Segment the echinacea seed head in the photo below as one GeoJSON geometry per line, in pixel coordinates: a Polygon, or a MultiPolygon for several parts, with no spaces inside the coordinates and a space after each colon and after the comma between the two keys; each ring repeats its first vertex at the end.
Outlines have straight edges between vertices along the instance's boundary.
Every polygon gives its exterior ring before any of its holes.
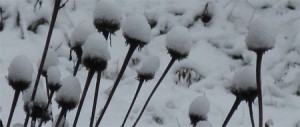
{"type": "Polygon", "coordinates": [[[107,61],[101,59],[101,58],[85,57],[83,60],[83,65],[90,70],[102,71],[106,69],[107,65],[107,61]]]}

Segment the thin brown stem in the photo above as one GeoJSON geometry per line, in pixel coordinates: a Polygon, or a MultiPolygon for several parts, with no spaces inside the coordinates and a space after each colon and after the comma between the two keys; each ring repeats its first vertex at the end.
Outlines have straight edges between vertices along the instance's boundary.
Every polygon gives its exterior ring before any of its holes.
{"type": "Polygon", "coordinates": [[[90,123],[90,127],[94,126],[93,125],[94,120],[95,116],[96,109],[98,97],[98,94],[100,85],[101,75],[101,71],[98,71],[97,74],[97,78],[95,90],[94,97],[93,105],[91,117],[90,123]]]}
{"type": "Polygon", "coordinates": [[[81,97],[78,108],[76,114],[73,124],[73,127],[76,127],[77,122],[79,118],[82,107],[85,99],[86,95],[87,92],[91,81],[95,72],[95,70],[90,70],[88,73],[87,80],[86,78],[86,83],[82,94],[81,97]]]}
{"type": "Polygon", "coordinates": [[[263,105],[262,96],[261,75],[261,66],[263,53],[264,52],[260,51],[255,52],[257,53],[256,71],[256,79],[258,94],[258,99],[259,115],[259,127],[263,127],[263,105]]]}
{"type": "Polygon", "coordinates": [[[154,94],[156,90],[166,75],[174,63],[176,59],[174,58],[172,58],[169,63],[167,67],[162,75],[154,88],[150,94],[143,107],[141,112],[140,113],[138,117],[133,125],[133,127],[135,127],[139,121],[145,110],[150,100],[154,94]]]}
{"type": "Polygon", "coordinates": [[[249,112],[251,121],[252,127],[255,127],[254,119],[253,116],[252,103],[251,101],[248,101],[249,112]]]}
{"type": "MultiPolygon", "coordinates": [[[[51,38],[53,31],[57,16],[60,6],[60,4],[61,0],[55,0],[55,1],[52,17],[50,24],[48,33],[44,49],[40,65],[38,71],[38,75],[37,73],[36,79],[33,90],[31,98],[31,101],[34,101],[36,93],[40,78],[41,74],[42,74],[43,68],[45,61],[47,53],[51,38]]],[[[24,125],[26,127],[28,123],[29,117],[29,113],[28,113],[25,120],[24,125]]]]}
{"type": "Polygon", "coordinates": [[[231,109],[224,122],[222,126],[222,127],[226,127],[227,124],[231,118],[235,111],[238,107],[240,103],[242,100],[241,99],[237,97],[231,109]]]}
{"type": "Polygon", "coordinates": [[[19,90],[16,90],[14,94],[14,96],[11,108],[8,120],[7,125],[7,127],[10,127],[11,122],[14,112],[19,96],[20,92],[19,90]]]}
{"type": "Polygon", "coordinates": [[[139,45],[130,45],[129,49],[126,56],[121,69],[119,74],[116,80],[110,93],[108,98],[102,111],[99,118],[97,120],[95,127],[98,127],[108,107],[112,98],[117,87],[124,73],[129,62],[131,57],[135,50],[138,46],[139,45]]]}
{"type": "Polygon", "coordinates": [[[67,112],[67,109],[63,108],[62,108],[58,118],[55,124],[55,127],[59,127],[62,117],[63,119],[64,114],[68,113],[67,112]]]}
{"type": "Polygon", "coordinates": [[[121,127],[125,127],[124,126],[130,113],[132,108],[139,93],[141,88],[144,81],[144,79],[140,79],[139,84],[133,99],[131,104],[125,117],[125,119],[124,119],[122,124],[121,127]]]}

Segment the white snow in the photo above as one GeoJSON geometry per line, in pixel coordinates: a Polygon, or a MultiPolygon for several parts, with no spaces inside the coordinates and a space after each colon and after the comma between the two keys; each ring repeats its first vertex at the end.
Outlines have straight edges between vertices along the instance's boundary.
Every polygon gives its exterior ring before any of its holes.
{"type": "Polygon", "coordinates": [[[195,98],[190,105],[189,110],[189,114],[191,114],[201,116],[207,116],[207,115],[210,110],[210,105],[209,101],[206,96],[199,96],[195,98]]]}
{"type": "Polygon", "coordinates": [[[206,121],[199,121],[196,126],[197,127],[213,127],[213,126],[210,122],[206,121]]]}
{"type": "Polygon", "coordinates": [[[88,37],[90,35],[97,32],[95,28],[92,23],[92,22],[85,20],[82,21],[75,27],[70,36],[70,46],[71,48],[77,46],[82,46],[88,37]]]}
{"type": "Polygon", "coordinates": [[[94,58],[99,58],[106,61],[110,60],[111,56],[110,57],[110,53],[108,49],[108,45],[103,35],[100,35],[99,33],[95,33],[91,35],[87,38],[87,39],[85,43],[82,47],[83,53],[83,58],[89,57],[94,58]]]}
{"type": "Polygon", "coordinates": [[[268,50],[273,48],[275,44],[275,31],[276,26],[272,25],[272,21],[262,17],[256,19],[250,23],[249,28],[248,34],[246,37],[246,44],[248,48],[248,49],[253,50],[261,49],[268,50]]]}
{"type": "Polygon", "coordinates": [[[60,89],[56,92],[56,96],[55,100],[58,101],[65,101],[70,102],[68,101],[76,102],[78,103],[80,98],[81,90],[80,82],[79,81],[76,77],[72,76],[67,76],[69,77],[65,77],[62,81],[62,85],[60,89]]]}
{"type": "MultiPolygon", "coordinates": [[[[48,49],[48,50],[45,61],[43,68],[43,71],[47,71],[50,66],[54,66],[58,65],[59,61],[58,56],[54,50],[52,49],[48,49]]],[[[40,65],[40,61],[38,65],[39,67],[40,65]]]]}
{"type": "Polygon", "coordinates": [[[141,68],[138,71],[139,74],[145,74],[154,75],[159,68],[160,66],[160,60],[158,56],[150,56],[150,57],[146,59],[143,63],[141,68]]]}
{"type": "MultiPolygon", "coordinates": [[[[46,91],[42,90],[44,89],[43,84],[43,83],[44,82],[40,81],[37,88],[36,93],[36,94],[33,105],[41,107],[45,107],[47,105],[48,101],[48,99],[46,91]]],[[[22,98],[24,102],[24,104],[29,104],[31,99],[32,94],[34,85],[34,83],[32,83],[31,87],[22,94],[22,98]]]]}
{"type": "Polygon", "coordinates": [[[255,89],[257,88],[256,81],[256,74],[255,69],[256,68],[247,66],[245,67],[244,67],[240,69],[237,72],[236,71],[232,80],[232,87],[237,90],[247,91],[247,90],[251,89],[255,89]]]}
{"type": "Polygon", "coordinates": [[[136,14],[132,14],[127,17],[126,18],[122,26],[123,35],[126,36],[131,37],[129,38],[135,39],[139,41],[141,41],[145,43],[149,43],[151,39],[151,29],[149,24],[144,15],[139,14],[135,13],[136,14]]]}
{"type": "Polygon", "coordinates": [[[120,24],[122,17],[122,12],[120,8],[115,2],[114,0],[101,0],[96,3],[96,6],[93,13],[94,17],[94,19],[110,22],[114,24],[120,24]]]}
{"type": "Polygon", "coordinates": [[[13,59],[8,68],[8,78],[9,78],[14,81],[32,81],[33,69],[32,63],[29,61],[28,57],[24,55],[19,55],[21,56],[17,56],[13,59]]]}
{"type": "Polygon", "coordinates": [[[61,73],[58,66],[50,66],[47,71],[48,84],[58,84],[56,83],[60,84],[61,82],[61,73]]]}
{"type": "Polygon", "coordinates": [[[167,33],[166,40],[166,47],[169,49],[171,49],[181,54],[189,54],[190,51],[192,46],[191,35],[190,37],[189,32],[187,28],[181,26],[177,26],[173,28],[172,28],[170,32],[167,33]]]}

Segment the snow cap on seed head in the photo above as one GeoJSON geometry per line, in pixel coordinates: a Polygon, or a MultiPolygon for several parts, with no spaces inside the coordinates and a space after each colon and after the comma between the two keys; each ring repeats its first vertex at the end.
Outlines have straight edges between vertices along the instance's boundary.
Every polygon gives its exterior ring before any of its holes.
{"type": "MultiPolygon", "coordinates": [[[[48,49],[48,52],[46,56],[45,61],[43,68],[43,73],[46,73],[48,69],[50,66],[54,66],[58,65],[59,61],[58,56],[54,50],[52,49],[48,49]]],[[[40,61],[39,64],[37,65],[40,65],[40,61]]]]}
{"type": "Polygon", "coordinates": [[[173,28],[168,32],[166,36],[166,46],[170,54],[172,55],[173,53],[178,55],[183,58],[187,57],[191,49],[192,45],[191,36],[190,37],[188,29],[182,26],[177,26],[173,28]]]}
{"type": "MultiPolygon", "coordinates": [[[[127,41],[134,40],[134,41],[138,41],[139,43],[143,43],[144,45],[150,42],[151,38],[151,29],[149,24],[144,15],[139,14],[135,13],[128,16],[122,26],[123,34],[127,41]]],[[[127,42],[130,43],[132,42],[127,42]]]]}
{"type": "Polygon", "coordinates": [[[189,113],[191,124],[195,125],[200,121],[208,120],[207,119],[207,115],[210,110],[210,105],[208,100],[206,96],[199,96],[194,99],[190,105],[189,109],[189,113]]]}
{"type": "Polygon", "coordinates": [[[88,57],[91,58],[99,58],[105,61],[111,60],[110,59],[111,57],[108,48],[108,44],[106,42],[105,37],[104,39],[103,35],[99,35],[98,33],[93,33],[95,34],[91,34],[87,39],[85,43],[82,47],[83,52],[83,56],[82,56],[84,59],[88,57]]]}
{"type": "Polygon", "coordinates": [[[58,102],[59,106],[65,106],[65,108],[70,109],[68,110],[75,108],[77,105],[79,101],[81,92],[81,88],[79,80],[76,77],[72,76],[68,76],[62,80],[62,84],[61,88],[57,91],[55,100],[58,102]]]}
{"type": "Polygon", "coordinates": [[[109,23],[120,25],[120,24],[122,17],[122,12],[119,6],[116,4],[114,0],[101,0],[99,1],[98,1],[94,10],[93,14],[96,21],[107,22],[111,22],[109,23]]]}
{"type": "Polygon", "coordinates": [[[145,78],[147,80],[152,79],[156,72],[159,68],[160,64],[160,60],[158,56],[150,56],[150,57],[146,59],[143,63],[141,68],[138,70],[138,74],[140,78],[145,78]]]}
{"type": "MultiPolygon", "coordinates": [[[[40,107],[44,107],[45,108],[48,102],[48,98],[46,93],[47,92],[43,91],[43,85],[44,85],[42,81],[39,81],[38,88],[37,86],[36,94],[33,105],[31,106],[35,105],[40,107]]],[[[29,89],[24,92],[23,93],[22,100],[23,98],[24,104],[29,104],[29,103],[31,100],[31,98],[33,90],[34,85],[31,85],[31,87],[29,89]]]]}
{"type": "Polygon", "coordinates": [[[94,26],[88,21],[84,20],[80,22],[75,28],[72,32],[70,36],[70,47],[73,48],[77,46],[82,46],[90,34],[97,32],[94,26]]]}
{"type": "Polygon", "coordinates": [[[48,68],[47,72],[48,84],[46,85],[50,85],[49,86],[50,91],[53,87],[53,90],[57,90],[61,85],[61,73],[58,67],[59,66],[52,66],[48,68]]]}
{"type": "MultiPolygon", "coordinates": [[[[19,55],[21,56],[17,56],[13,59],[8,68],[8,80],[12,83],[20,81],[28,83],[27,86],[28,84],[27,88],[28,88],[32,80],[33,71],[33,67],[31,62],[29,60],[25,55],[19,55]]],[[[9,85],[13,85],[15,84],[11,84],[9,85]]],[[[26,85],[25,83],[24,85],[26,85]]]]}
{"type": "Polygon", "coordinates": [[[255,90],[257,89],[256,80],[256,74],[255,69],[256,68],[247,66],[245,67],[244,67],[240,69],[235,73],[233,78],[232,81],[232,89],[234,89],[238,91],[243,92],[250,90],[255,90]]]}
{"type": "Polygon", "coordinates": [[[246,37],[246,44],[249,50],[256,51],[266,51],[273,48],[275,44],[275,37],[274,28],[272,25],[272,21],[262,17],[256,19],[250,23],[249,28],[248,34],[246,37]]]}

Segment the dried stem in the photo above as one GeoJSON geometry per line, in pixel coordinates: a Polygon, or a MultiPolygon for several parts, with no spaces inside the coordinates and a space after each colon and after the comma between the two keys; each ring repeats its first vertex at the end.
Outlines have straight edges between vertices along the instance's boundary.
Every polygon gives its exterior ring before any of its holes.
{"type": "Polygon", "coordinates": [[[19,96],[20,92],[19,90],[16,90],[14,94],[14,96],[11,108],[8,120],[7,125],[7,127],[10,127],[11,122],[14,112],[19,96]]]}
{"type": "Polygon", "coordinates": [[[125,127],[124,126],[129,115],[134,104],[137,97],[139,93],[141,88],[144,81],[144,79],[140,79],[139,84],[133,99],[131,104],[129,108],[125,118],[121,126],[121,127],[125,127]]]}
{"type": "Polygon", "coordinates": [[[90,127],[94,126],[93,125],[94,120],[95,116],[96,109],[98,96],[99,89],[100,85],[101,75],[101,71],[98,71],[97,74],[97,78],[95,90],[94,97],[93,105],[91,117],[90,123],[90,127]]]}
{"type": "Polygon", "coordinates": [[[255,52],[257,53],[256,71],[256,79],[258,94],[258,98],[259,114],[259,127],[263,127],[263,108],[262,95],[261,80],[261,66],[263,53],[264,52],[260,51],[255,52]]]}
{"type": "Polygon", "coordinates": [[[135,127],[139,121],[150,100],[158,87],[166,75],[167,73],[170,69],[174,63],[176,59],[174,58],[172,58],[169,63],[167,67],[162,75],[154,88],[150,94],[148,98],[143,107],[143,108],[138,117],[133,125],[133,127],[135,127]]]}
{"type": "Polygon", "coordinates": [[[227,124],[231,118],[233,114],[238,107],[240,103],[242,100],[241,99],[237,97],[231,109],[224,122],[222,126],[222,127],[226,127],[227,124]]]}
{"type": "Polygon", "coordinates": [[[36,118],[34,116],[31,121],[31,127],[35,127],[36,123],[36,118]]]}
{"type": "Polygon", "coordinates": [[[253,115],[252,102],[253,101],[248,101],[249,112],[251,121],[252,127],[256,127],[255,126],[253,115]]]}
{"type": "MultiPolygon", "coordinates": [[[[42,73],[44,64],[50,42],[52,34],[56,20],[57,16],[60,6],[60,4],[61,0],[55,0],[55,1],[52,17],[51,22],[50,24],[48,33],[45,46],[44,49],[41,61],[38,72],[34,86],[31,98],[31,101],[34,101],[37,89],[39,83],[40,77],[42,73]]],[[[26,127],[28,123],[29,117],[29,113],[28,113],[24,122],[24,126],[26,127]]]]}
{"type": "Polygon", "coordinates": [[[91,81],[95,72],[95,70],[90,70],[88,73],[87,80],[86,78],[86,83],[82,94],[81,97],[80,101],[76,114],[73,125],[73,127],[76,127],[77,122],[79,118],[82,107],[85,99],[86,95],[87,92],[91,81]]]}
{"type": "Polygon", "coordinates": [[[63,106],[61,110],[61,111],[57,120],[55,124],[55,127],[59,127],[59,123],[60,124],[62,117],[63,119],[64,114],[68,113],[67,112],[67,108],[66,110],[63,106]]]}
{"type": "Polygon", "coordinates": [[[138,46],[139,45],[130,45],[128,52],[123,63],[122,67],[118,76],[116,80],[110,93],[108,98],[102,111],[99,118],[97,120],[95,127],[98,127],[108,107],[116,89],[121,79],[121,77],[122,77],[129,62],[131,57],[135,50],[138,46]]]}
{"type": "Polygon", "coordinates": [[[73,76],[76,76],[77,73],[80,65],[82,61],[82,49],[80,46],[79,48],[76,52],[77,56],[77,62],[74,68],[73,76]]]}

